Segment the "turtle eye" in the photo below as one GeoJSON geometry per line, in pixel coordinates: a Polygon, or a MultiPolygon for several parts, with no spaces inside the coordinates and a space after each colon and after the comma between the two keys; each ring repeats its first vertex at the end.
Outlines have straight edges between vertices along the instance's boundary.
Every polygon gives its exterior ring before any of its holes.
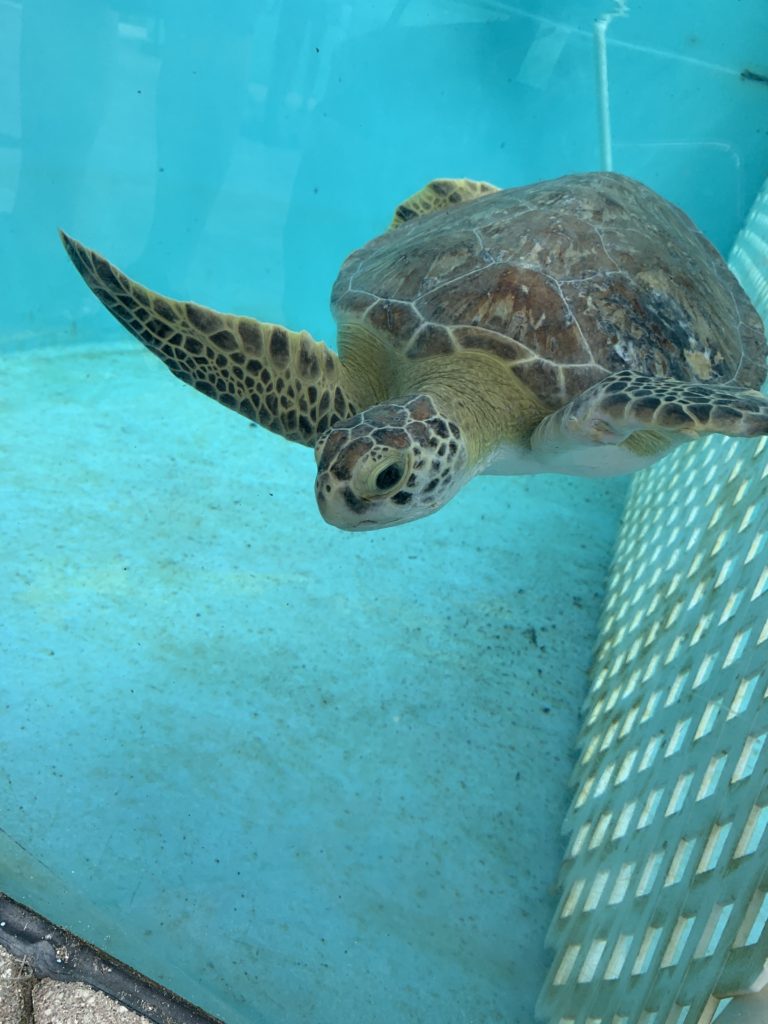
{"type": "Polygon", "coordinates": [[[402,466],[395,463],[386,467],[379,472],[375,479],[376,488],[380,491],[386,491],[398,485],[401,481],[403,477],[404,471],[402,466]]]}

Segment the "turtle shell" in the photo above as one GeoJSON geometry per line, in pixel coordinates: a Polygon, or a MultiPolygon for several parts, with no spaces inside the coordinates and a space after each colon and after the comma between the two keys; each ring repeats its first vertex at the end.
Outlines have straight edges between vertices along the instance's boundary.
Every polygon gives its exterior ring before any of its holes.
{"type": "Polygon", "coordinates": [[[489,353],[508,364],[523,382],[552,407],[558,407],[610,373],[629,368],[643,374],[759,388],[766,374],[766,344],[761,320],[720,255],[682,211],[640,183],[618,174],[601,172],[570,176],[497,192],[418,217],[379,236],[346,258],[333,288],[331,305],[339,325],[361,324],[407,357],[420,358],[465,350],[489,353]]]}

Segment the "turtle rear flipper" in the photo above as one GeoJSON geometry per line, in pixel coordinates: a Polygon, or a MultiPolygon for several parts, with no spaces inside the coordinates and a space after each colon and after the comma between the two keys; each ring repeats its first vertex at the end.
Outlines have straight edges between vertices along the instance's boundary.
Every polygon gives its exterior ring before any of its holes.
{"type": "Polygon", "coordinates": [[[394,228],[416,217],[490,193],[500,191],[496,186],[486,182],[480,182],[469,179],[454,179],[447,178],[433,180],[398,206],[389,228],[394,228]]]}
{"type": "Polygon", "coordinates": [[[355,414],[359,406],[350,393],[348,374],[336,353],[304,332],[293,332],[281,326],[218,312],[192,303],[170,299],[150,291],[127,277],[108,261],[62,232],[61,237],[71,260],[89,287],[114,317],[162,361],[182,381],[264,427],[288,439],[311,446],[328,427],[355,414]]]}
{"type": "Polygon", "coordinates": [[[558,455],[592,446],[621,445],[637,456],[660,456],[672,446],[711,433],[742,437],[768,434],[768,398],[759,391],[734,386],[680,381],[672,378],[656,378],[627,370],[608,376],[543,420],[534,431],[531,438],[531,448],[535,455],[558,455]]]}

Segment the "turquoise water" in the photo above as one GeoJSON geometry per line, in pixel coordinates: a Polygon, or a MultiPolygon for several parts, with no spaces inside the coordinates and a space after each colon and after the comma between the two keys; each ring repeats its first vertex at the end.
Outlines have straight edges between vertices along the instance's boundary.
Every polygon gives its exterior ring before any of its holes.
{"type": "Polygon", "coordinates": [[[572,745],[626,481],[481,477],[435,518],[377,535],[345,536],[325,526],[314,508],[312,454],[259,430],[176,382],[108,317],[73,273],[54,234],[60,225],[156,289],[334,338],[327,295],[343,256],[385,227],[396,204],[434,176],[471,176],[507,186],[607,165],[638,177],[684,207],[726,252],[768,167],[767,14],[762,0],[685,5],[540,2],[518,4],[101,2],[40,0],[0,5],[0,214],[3,494],[6,585],[2,594],[3,779],[0,888],[234,1024],[238,1022],[527,1022],[548,965],[543,936],[553,909],[572,745]]]}

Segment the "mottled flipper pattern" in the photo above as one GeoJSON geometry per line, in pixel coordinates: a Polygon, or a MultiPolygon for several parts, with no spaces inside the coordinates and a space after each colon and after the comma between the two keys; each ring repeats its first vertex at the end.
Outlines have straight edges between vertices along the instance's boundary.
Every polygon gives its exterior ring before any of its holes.
{"type": "Polygon", "coordinates": [[[394,228],[416,217],[493,192],[500,191],[497,187],[486,182],[480,182],[469,179],[435,179],[407,199],[397,207],[390,228],[394,228]]]}
{"type": "Polygon", "coordinates": [[[248,318],[220,313],[192,303],[172,300],[150,291],[133,281],[99,255],[62,233],[65,248],[83,279],[113,316],[166,364],[174,376],[262,426],[293,441],[312,446],[319,435],[335,423],[354,415],[359,408],[352,395],[344,366],[334,352],[305,332],[292,332],[283,327],[248,318]]]}
{"type": "Polygon", "coordinates": [[[541,454],[590,445],[616,445],[624,443],[641,451],[648,447],[647,438],[657,438],[661,448],[711,433],[742,437],[768,434],[768,398],[759,391],[733,386],[679,381],[671,378],[658,378],[627,371],[621,371],[607,377],[543,420],[533,433],[531,444],[533,451],[541,454]]]}

